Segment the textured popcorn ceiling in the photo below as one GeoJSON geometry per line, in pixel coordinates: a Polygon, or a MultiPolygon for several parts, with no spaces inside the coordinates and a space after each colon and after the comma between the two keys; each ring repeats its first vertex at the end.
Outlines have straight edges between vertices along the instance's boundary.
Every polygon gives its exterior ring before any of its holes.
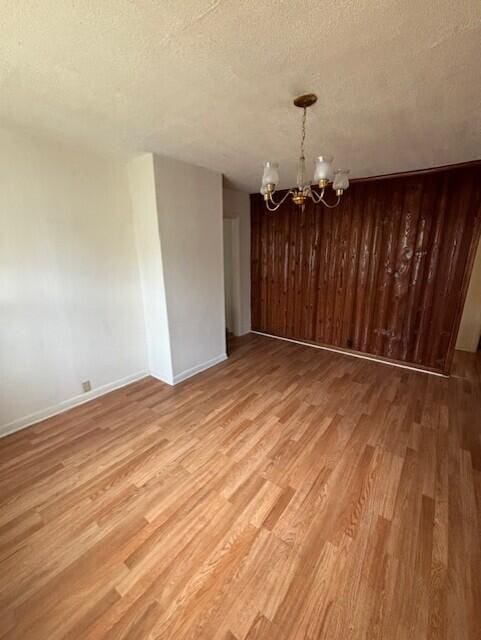
{"type": "Polygon", "coordinates": [[[221,171],[234,187],[257,191],[263,159],[279,160],[283,186],[294,183],[301,112],[291,106],[292,96],[309,90],[318,93],[319,101],[309,114],[307,148],[309,155],[332,152],[340,166],[349,166],[356,177],[481,158],[481,0],[289,0],[285,1],[223,0],[0,0],[0,115],[3,125],[50,135],[106,153],[124,157],[142,151],[153,151],[221,171]]]}

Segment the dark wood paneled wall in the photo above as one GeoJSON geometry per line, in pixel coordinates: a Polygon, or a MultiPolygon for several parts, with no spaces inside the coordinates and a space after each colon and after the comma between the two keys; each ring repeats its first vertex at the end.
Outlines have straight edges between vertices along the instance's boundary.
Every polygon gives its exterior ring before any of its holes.
{"type": "Polygon", "coordinates": [[[267,212],[261,195],[251,195],[252,249],[252,329],[271,334],[354,350],[433,369],[445,373],[449,371],[461,313],[479,234],[481,198],[481,164],[420,174],[354,182],[345,194],[340,207],[331,210],[308,203],[303,212],[289,201],[274,213],[267,212]]]}

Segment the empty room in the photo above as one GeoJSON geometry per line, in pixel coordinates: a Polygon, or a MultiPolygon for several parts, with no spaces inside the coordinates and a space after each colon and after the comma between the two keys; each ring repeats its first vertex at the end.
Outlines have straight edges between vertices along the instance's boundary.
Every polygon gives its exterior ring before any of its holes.
{"type": "Polygon", "coordinates": [[[331,4],[311,1],[155,0],[0,0],[0,640],[481,640],[481,3],[477,0],[342,0],[331,4]]]}

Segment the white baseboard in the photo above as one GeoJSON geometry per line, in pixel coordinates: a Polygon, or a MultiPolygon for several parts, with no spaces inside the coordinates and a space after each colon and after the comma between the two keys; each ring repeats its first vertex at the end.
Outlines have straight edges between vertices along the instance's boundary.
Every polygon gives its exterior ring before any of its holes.
{"type": "Polygon", "coordinates": [[[318,349],[325,350],[352,357],[373,361],[377,363],[410,370],[431,375],[447,378],[448,376],[444,374],[419,368],[413,366],[392,362],[371,356],[350,352],[333,347],[329,347],[301,341],[252,330],[251,333],[264,336],[270,338],[286,341],[293,343],[318,349]]]}
{"type": "Polygon", "coordinates": [[[233,335],[236,337],[241,337],[248,334],[252,332],[250,328],[242,330],[238,333],[233,332],[235,333],[233,335]]]}
{"type": "Polygon", "coordinates": [[[174,385],[173,379],[171,377],[168,379],[156,373],[156,372],[151,371],[147,373],[149,374],[148,375],[165,384],[169,384],[167,385],[172,386],[174,385]]]}
{"type": "Polygon", "coordinates": [[[171,379],[167,379],[158,375],[158,374],[150,372],[150,373],[147,374],[159,381],[170,386],[172,386],[175,384],[174,383],[171,379]]]}
{"type": "Polygon", "coordinates": [[[66,400],[18,419],[6,424],[0,426],[0,437],[2,437],[15,432],[63,412],[71,408],[85,403],[105,394],[139,380],[149,375],[149,371],[143,370],[112,382],[101,386],[90,391],[66,400]]]}
{"type": "Polygon", "coordinates": [[[207,361],[199,365],[197,365],[180,373],[175,375],[173,379],[173,385],[177,384],[207,369],[226,360],[228,356],[224,353],[218,356],[207,361]]]}
{"type": "Polygon", "coordinates": [[[157,375],[146,370],[141,371],[96,388],[89,392],[79,395],[15,420],[9,423],[0,426],[0,438],[30,426],[46,419],[67,411],[69,409],[87,402],[150,375],[164,383],[171,385],[177,384],[227,359],[226,353],[223,353],[218,356],[178,374],[174,376],[172,381],[161,378],[157,375]]]}

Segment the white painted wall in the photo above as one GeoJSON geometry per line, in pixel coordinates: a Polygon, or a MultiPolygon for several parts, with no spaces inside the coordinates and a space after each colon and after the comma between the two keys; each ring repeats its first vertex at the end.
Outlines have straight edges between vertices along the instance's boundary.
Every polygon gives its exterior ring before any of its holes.
{"type": "Polygon", "coordinates": [[[132,214],[134,223],[142,292],[149,371],[152,375],[168,383],[173,385],[173,373],[165,290],[161,245],[158,220],[153,154],[145,154],[129,162],[128,169],[132,214]]]}
{"type": "Polygon", "coordinates": [[[0,130],[0,434],[16,429],[72,404],[145,374],[147,363],[140,283],[135,250],[127,184],[124,168],[94,155],[56,146],[46,141],[0,130]],[[92,394],[82,394],[81,382],[89,379],[92,384],[92,394]]]}
{"type": "Polygon", "coordinates": [[[168,316],[174,383],[226,358],[223,265],[222,174],[164,157],[154,156],[155,177],[157,196],[157,205],[168,316]]]}
{"type": "Polygon", "coordinates": [[[472,352],[476,352],[481,334],[481,241],[478,246],[469,285],[456,343],[456,349],[472,352]]]}
{"type": "Polygon", "coordinates": [[[231,244],[230,248],[231,258],[231,293],[231,312],[233,320],[233,332],[237,335],[242,335],[249,332],[251,328],[250,273],[250,204],[249,195],[240,191],[223,188],[223,214],[225,220],[230,220],[229,227],[230,231],[229,238],[231,244]]]}

